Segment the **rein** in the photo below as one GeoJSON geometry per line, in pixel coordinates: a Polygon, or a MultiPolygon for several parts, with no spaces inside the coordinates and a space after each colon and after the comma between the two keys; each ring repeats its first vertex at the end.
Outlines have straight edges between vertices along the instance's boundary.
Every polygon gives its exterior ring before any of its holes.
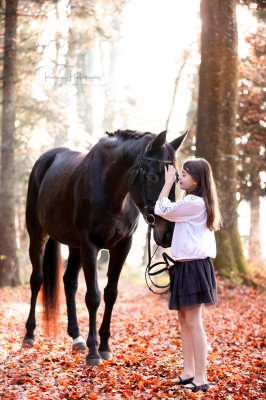
{"type": "Polygon", "coordinates": [[[169,269],[169,261],[174,264],[174,260],[164,252],[162,254],[164,261],[162,261],[155,263],[151,265],[151,263],[152,259],[156,252],[159,246],[158,245],[151,257],[151,229],[153,225],[150,223],[148,223],[147,239],[148,247],[148,263],[145,270],[145,280],[147,285],[149,289],[152,293],[160,295],[164,294],[168,292],[170,288],[170,282],[166,285],[159,285],[154,282],[153,277],[163,272],[168,271],[170,272],[170,269],[173,268],[173,264],[169,269]],[[153,268],[154,268],[159,265],[165,265],[165,267],[157,271],[153,272],[151,272],[153,268]],[[164,290],[159,292],[155,290],[154,290],[152,286],[153,286],[157,289],[162,289],[164,290]]]}
{"type": "Polygon", "coordinates": [[[145,161],[152,161],[157,162],[164,165],[167,164],[173,164],[173,161],[169,160],[161,160],[146,156],[149,144],[148,144],[145,149],[140,162],[137,169],[134,179],[130,187],[130,192],[133,187],[138,176],[140,174],[141,183],[141,187],[143,188],[145,203],[144,210],[145,220],[148,225],[147,237],[148,251],[148,263],[146,267],[145,274],[145,280],[149,290],[156,294],[162,295],[169,291],[170,287],[170,282],[166,285],[159,285],[154,282],[153,277],[165,271],[169,271],[171,267],[169,269],[169,261],[174,264],[174,260],[165,253],[162,254],[164,261],[158,262],[152,265],[151,264],[152,259],[158,249],[158,245],[152,256],[151,253],[151,229],[155,226],[156,222],[155,217],[153,213],[155,207],[150,205],[146,197],[146,180],[145,161]],[[157,271],[153,272],[152,273],[152,269],[159,265],[165,265],[165,267],[157,271]],[[157,289],[163,289],[163,291],[159,292],[153,289],[154,286],[157,289]]]}

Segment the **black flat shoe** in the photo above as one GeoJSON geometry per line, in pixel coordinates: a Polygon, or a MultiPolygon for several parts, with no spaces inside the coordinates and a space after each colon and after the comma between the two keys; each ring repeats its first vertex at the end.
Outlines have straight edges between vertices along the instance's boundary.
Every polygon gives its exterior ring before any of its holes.
{"type": "Polygon", "coordinates": [[[180,375],[178,375],[177,378],[173,379],[172,380],[173,383],[176,383],[180,385],[185,385],[191,383],[192,383],[192,382],[194,378],[194,377],[186,379],[182,379],[180,375]]]}
{"type": "Polygon", "coordinates": [[[182,390],[183,389],[191,390],[192,392],[196,392],[201,389],[203,392],[207,392],[207,390],[208,390],[210,386],[209,384],[197,385],[195,383],[191,382],[191,384],[194,386],[181,386],[182,390]]]}

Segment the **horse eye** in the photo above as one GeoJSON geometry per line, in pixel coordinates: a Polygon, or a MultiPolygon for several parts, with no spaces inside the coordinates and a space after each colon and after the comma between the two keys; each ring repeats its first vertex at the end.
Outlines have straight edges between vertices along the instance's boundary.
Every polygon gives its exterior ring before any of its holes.
{"type": "Polygon", "coordinates": [[[159,176],[156,174],[148,174],[148,178],[149,182],[154,183],[160,182],[159,181],[159,176]]]}

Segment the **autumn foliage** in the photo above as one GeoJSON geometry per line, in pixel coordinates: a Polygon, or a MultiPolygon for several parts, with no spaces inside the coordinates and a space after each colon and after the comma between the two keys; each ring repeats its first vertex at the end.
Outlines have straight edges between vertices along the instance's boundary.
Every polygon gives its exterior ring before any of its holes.
{"type": "MultiPolygon", "coordinates": [[[[180,345],[180,333],[175,312],[167,310],[167,296],[157,296],[150,293],[146,287],[121,280],[119,284],[119,296],[114,309],[111,344],[114,358],[95,367],[86,367],[85,362],[86,354],[72,352],[71,343],[66,331],[66,309],[63,301],[57,338],[52,340],[44,336],[40,327],[41,315],[41,308],[37,306],[37,316],[36,343],[34,349],[21,349],[21,344],[24,334],[24,326],[29,308],[29,286],[0,289],[0,338],[0,396],[1,400],[14,399],[47,399],[51,400],[66,399],[148,399],[264,399],[266,396],[263,391],[263,375],[265,371],[262,358],[265,345],[263,318],[265,307],[265,294],[251,288],[241,287],[230,287],[218,278],[219,288],[219,305],[215,307],[205,308],[203,316],[210,347],[208,355],[208,378],[212,388],[205,394],[201,392],[189,394],[170,382],[180,371],[182,360],[180,345]]],[[[82,336],[86,337],[88,330],[88,317],[84,300],[85,286],[81,280],[77,298],[77,308],[82,336]]],[[[103,313],[103,301],[99,312],[98,326],[103,313]]],[[[105,284],[101,278],[101,288],[105,284]]]]}

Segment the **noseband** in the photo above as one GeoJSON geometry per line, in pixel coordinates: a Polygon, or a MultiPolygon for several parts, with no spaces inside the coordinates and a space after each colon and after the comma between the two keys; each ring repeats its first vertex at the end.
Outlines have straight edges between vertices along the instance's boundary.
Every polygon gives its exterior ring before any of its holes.
{"type": "MultiPolygon", "coordinates": [[[[134,179],[130,187],[130,192],[134,185],[139,174],[140,175],[141,185],[143,192],[145,202],[144,211],[145,220],[148,225],[147,237],[148,249],[148,263],[145,272],[145,277],[146,283],[150,291],[151,291],[155,294],[163,294],[167,292],[170,287],[170,283],[166,285],[159,285],[153,280],[153,276],[157,275],[165,271],[169,271],[170,268],[168,260],[174,263],[174,260],[165,253],[162,254],[164,261],[162,262],[158,262],[152,265],[151,264],[152,259],[154,255],[158,248],[158,245],[153,255],[151,257],[151,229],[155,226],[156,222],[154,214],[154,208],[155,204],[151,204],[146,198],[147,190],[146,174],[145,165],[145,161],[151,161],[159,163],[161,167],[161,165],[169,165],[174,163],[170,160],[162,160],[151,157],[146,156],[148,149],[149,143],[145,149],[140,162],[137,169],[134,179]],[[153,268],[162,264],[166,266],[158,271],[151,272],[153,268]],[[153,289],[150,283],[157,289],[163,290],[158,292],[153,289]]],[[[178,180],[178,173],[177,178],[178,180]]]]}

